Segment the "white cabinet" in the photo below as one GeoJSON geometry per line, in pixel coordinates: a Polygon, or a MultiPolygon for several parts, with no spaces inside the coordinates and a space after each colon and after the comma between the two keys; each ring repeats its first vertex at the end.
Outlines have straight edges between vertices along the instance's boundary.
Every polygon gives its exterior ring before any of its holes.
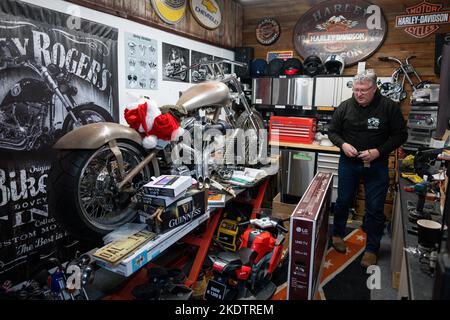
{"type": "Polygon", "coordinates": [[[315,97],[315,101],[314,105],[317,107],[336,107],[343,101],[351,97],[352,95],[352,77],[316,77],[315,97]]]}

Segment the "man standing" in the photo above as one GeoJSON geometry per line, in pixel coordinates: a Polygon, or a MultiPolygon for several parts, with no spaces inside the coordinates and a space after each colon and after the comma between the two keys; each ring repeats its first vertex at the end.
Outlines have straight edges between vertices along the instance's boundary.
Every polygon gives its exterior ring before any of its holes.
{"type": "Polygon", "coordinates": [[[332,142],[341,149],[338,174],[338,195],[335,207],[332,243],[334,248],[341,253],[346,253],[346,246],[344,240],[346,224],[348,218],[349,210],[361,177],[364,179],[365,197],[365,216],[363,226],[367,236],[365,252],[361,261],[361,265],[366,268],[377,263],[377,256],[384,227],[384,204],[389,184],[388,159],[389,153],[401,146],[407,140],[407,133],[405,121],[397,104],[391,100],[381,95],[376,85],[377,77],[373,70],[367,70],[353,77],[353,97],[341,103],[334,113],[329,129],[329,137],[332,142]]]}

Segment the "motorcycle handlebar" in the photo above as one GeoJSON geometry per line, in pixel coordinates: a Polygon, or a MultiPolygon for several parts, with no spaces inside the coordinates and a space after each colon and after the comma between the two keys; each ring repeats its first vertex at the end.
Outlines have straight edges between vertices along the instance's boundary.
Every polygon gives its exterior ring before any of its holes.
{"type": "Polygon", "coordinates": [[[180,74],[189,70],[203,66],[212,65],[217,65],[222,63],[226,63],[234,65],[241,67],[246,67],[247,63],[244,62],[234,61],[226,59],[221,59],[217,60],[211,60],[197,63],[190,66],[183,70],[178,71],[171,73],[172,76],[180,74]]]}
{"type": "Polygon", "coordinates": [[[388,61],[392,61],[396,62],[402,66],[402,62],[398,59],[394,57],[387,56],[384,56],[377,58],[381,61],[387,62],[388,61]]]}

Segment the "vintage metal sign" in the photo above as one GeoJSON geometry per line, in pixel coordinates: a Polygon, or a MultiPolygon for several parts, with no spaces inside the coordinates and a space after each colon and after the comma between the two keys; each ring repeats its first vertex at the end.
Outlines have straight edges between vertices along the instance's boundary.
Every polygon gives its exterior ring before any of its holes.
{"type": "Polygon", "coordinates": [[[371,55],[380,47],[385,38],[387,31],[387,24],[380,7],[363,0],[332,0],[323,2],[307,11],[298,21],[295,27],[293,40],[295,48],[299,54],[304,58],[310,55],[317,55],[324,61],[329,56],[333,54],[339,54],[345,61],[346,66],[355,64],[359,61],[367,59],[371,55]]]}
{"type": "Polygon", "coordinates": [[[277,58],[280,59],[286,60],[293,57],[293,51],[268,51],[267,53],[267,57],[266,59],[268,63],[272,60],[277,58]]]}
{"type": "Polygon", "coordinates": [[[222,19],[221,10],[218,4],[215,0],[190,0],[190,6],[192,14],[198,23],[202,26],[210,30],[218,28],[220,26],[222,19]]]}
{"type": "Polygon", "coordinates": [[[156,12],[161,19],[165,22],[169,24],[175,24],[179,22],[185,15],[186,9],[186,0],[152,0],[152,4],[156,12]]]}
{"type": "Polygon", "coordinates": [[[450,23],[450,11],[442,11],[442,4],[435,4],[424,1],[416,5],[406,8],[406,15],[396,16],[396,28],[404,28],[404,31],[417,38],[423,38],[428,36],[438,30],[440,24],[445,24],[450,23]]]}
{"type": "Polygon", "coordinates": [[[281,30],[279,23],[274,19],[272,18],[264,18],[258,22],[256,29],[256,35],[257,41],[261,44],[266,45],[270,45],[274,43],[279,38],[281,30]]]}

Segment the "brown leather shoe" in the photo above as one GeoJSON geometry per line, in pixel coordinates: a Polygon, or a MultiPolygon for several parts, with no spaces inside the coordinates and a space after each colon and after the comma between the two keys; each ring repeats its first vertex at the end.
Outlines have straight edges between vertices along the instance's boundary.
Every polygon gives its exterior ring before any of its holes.
{"type": "Polygon", "coordinates": [[[365,252],[361,260],[361,266],[364,268],[366,268],[372,265],[376,265],[377,261],[377,255],[371,252],[365,252]]]}
{"type": "Polygon", "coordinates": [[[337,252],[342,253],[346,253],[346,245],[344,241],[341,237],[333,236],[332,237],[332,245],[335,249],[337,252]]]}

